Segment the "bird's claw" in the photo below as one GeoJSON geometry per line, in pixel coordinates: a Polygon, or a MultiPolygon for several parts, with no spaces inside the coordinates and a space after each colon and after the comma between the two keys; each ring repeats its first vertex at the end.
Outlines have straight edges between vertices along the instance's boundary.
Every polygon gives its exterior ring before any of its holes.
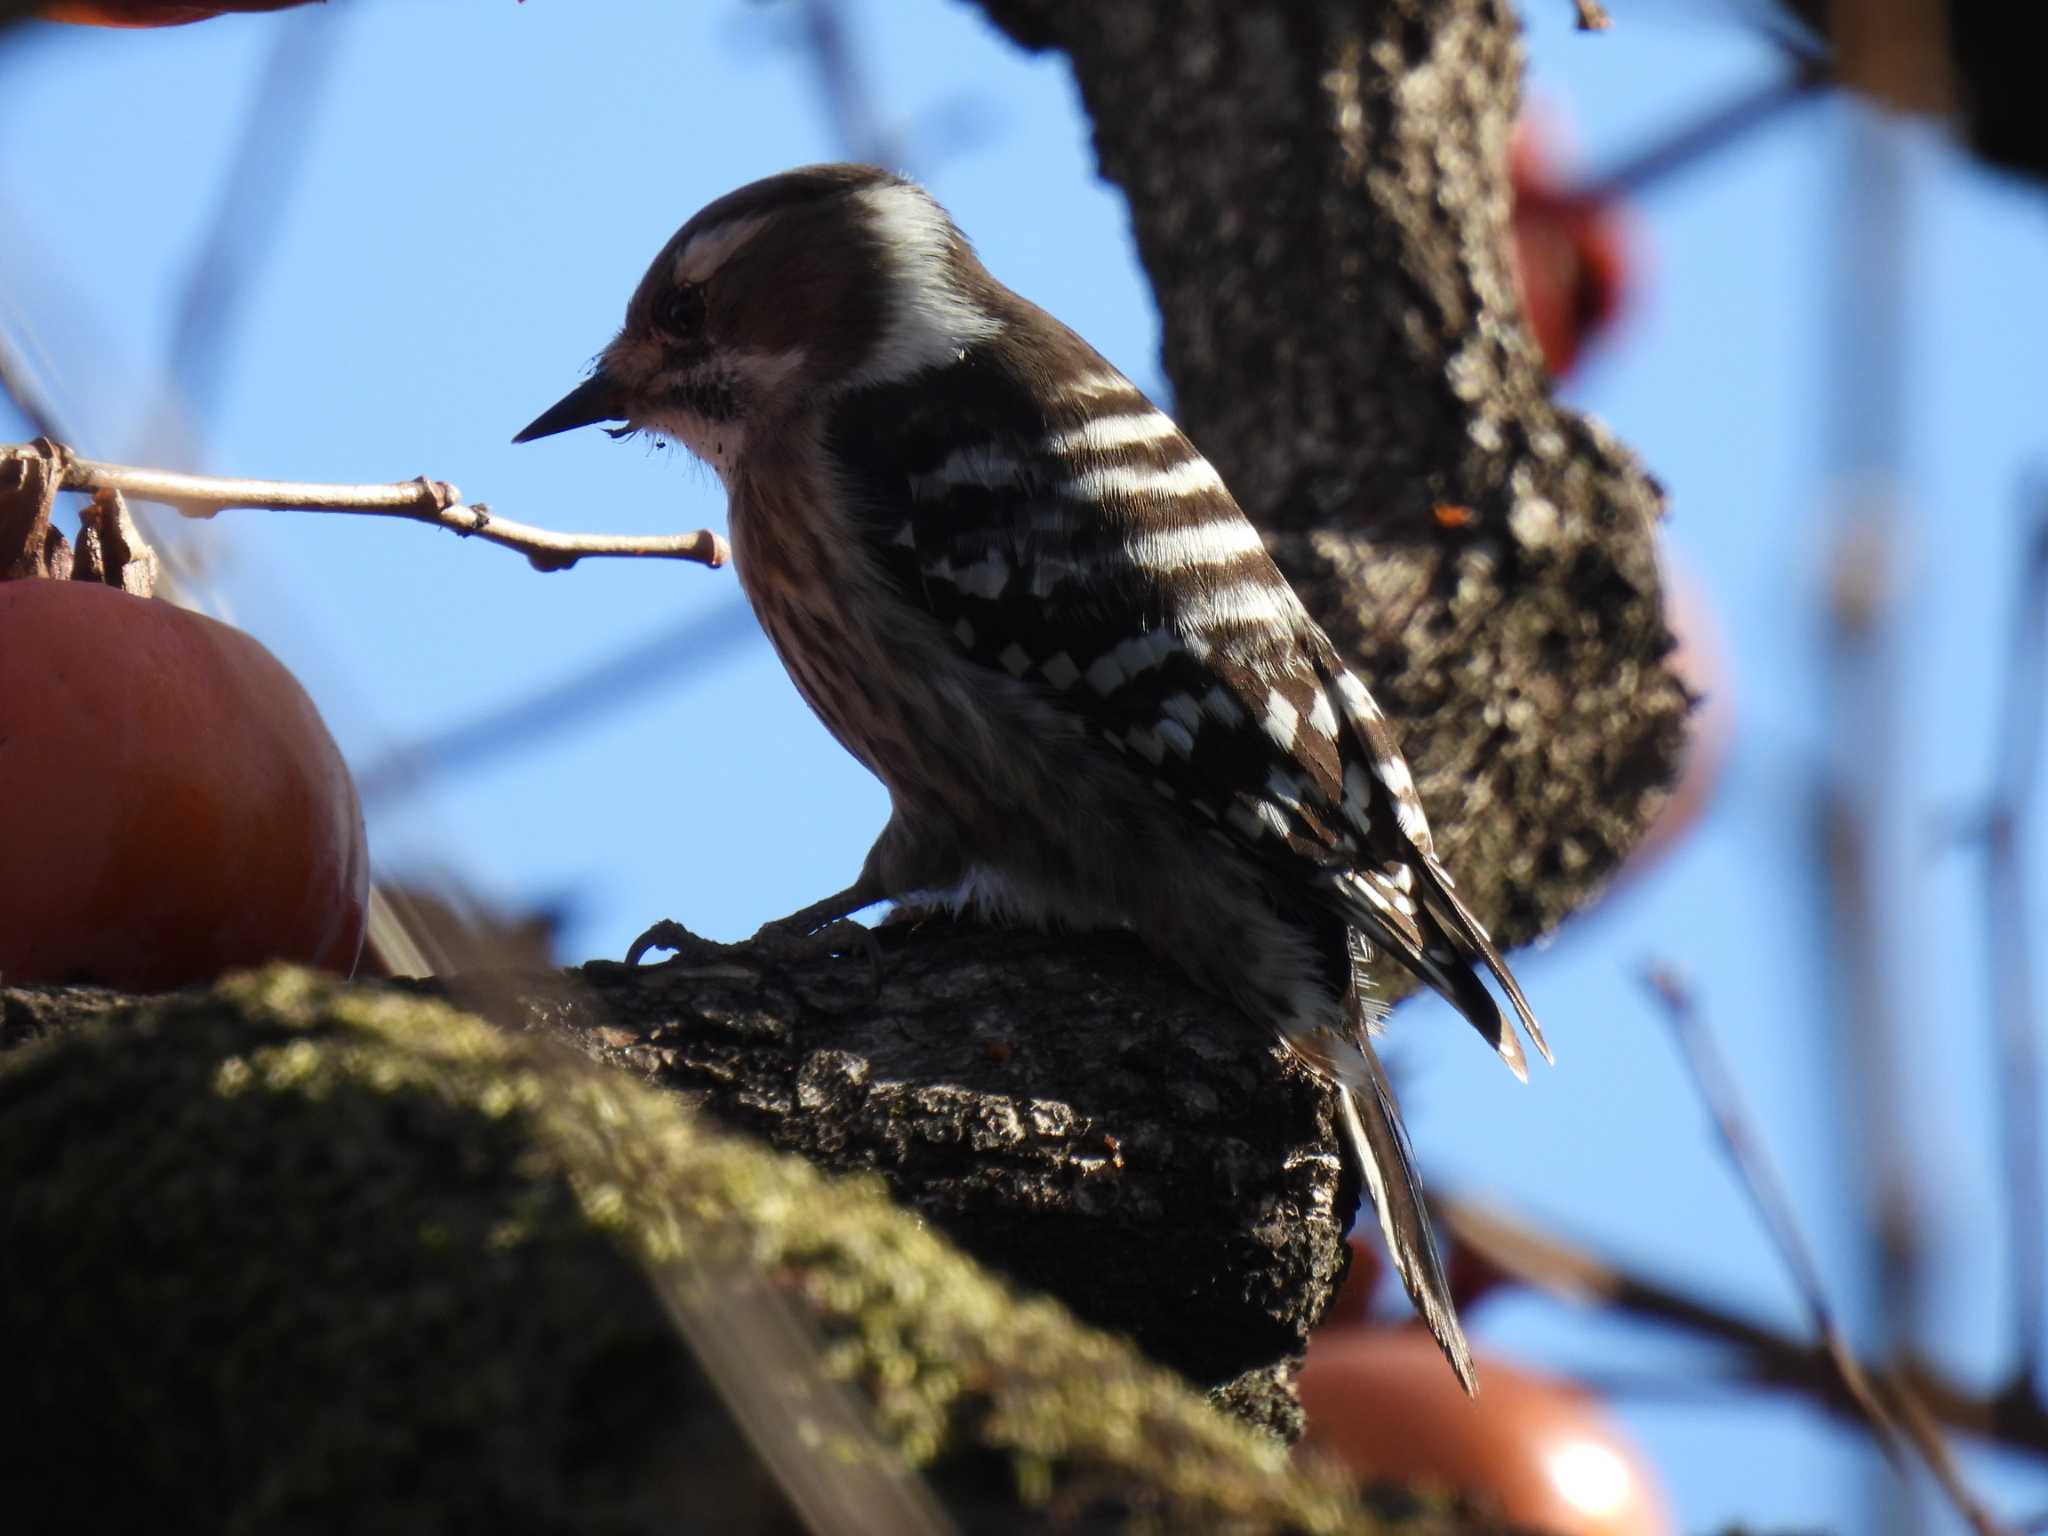
{"type": "Polygon", "coordinates": [[[884,975],[880,946],[873,929],[843,917],[810,929],[789,918],[764,924],[747,944],[772,962],[789,965],[857,952],[864,954],[872,971],[874,992],[879,996],[884,975]]]}
{"type": "Polygon", "coordinates": [[[663,919],[653,924],[634,940],[628,950],[624,963],[628,966],[639,966],[650,950],[659,949],[677,952],[678,957],[726,948],[691,932],[675,920],[663,919]]]}

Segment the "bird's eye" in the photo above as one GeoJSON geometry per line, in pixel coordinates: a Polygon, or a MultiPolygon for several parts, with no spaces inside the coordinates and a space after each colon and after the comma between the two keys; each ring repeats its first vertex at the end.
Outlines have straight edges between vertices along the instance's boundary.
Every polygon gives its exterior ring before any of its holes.
{"type": "Polygon", "coordinates": [[[705,300],[701,284],[690,283],[678,286],[663,298],[656,313],[657,322],[666,331],[679,338],[695,336],[702,328],[705,316],[705,300]]]}

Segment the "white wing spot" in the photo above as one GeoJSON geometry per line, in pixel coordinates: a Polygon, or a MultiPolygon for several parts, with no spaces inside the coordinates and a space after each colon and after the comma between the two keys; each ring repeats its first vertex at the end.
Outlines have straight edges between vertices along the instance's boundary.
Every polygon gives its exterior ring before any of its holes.
{"type": "Polygon", "coordinates": [[[1103,654],[1088,668],[1085,677],[1091,688],[1098,694],[1106,696],[1113,692],[1126,679],[1115,650],[1103,654]]]}
{"type": "Polygon", "coordinates": [[[1126,734],[1126,739],[1130,747],[1155,765],[1163,763],[1165,748],[1156,730],[1142,727],[1133,727],[1126,734]]]}
{"type": "Polygon", "coordinates": [[[1274,834],[1285,839],[1293,831],[1285,814],[1279,807],[1263,799],[1255,802],[1256,814],[1274,834]]]}
{"type": "Polygon", "coordinates": [[[913,488],[925,492],[940,492],[964,486],[978,486],[997,489],[1013,487],[1021,482],[1022,468],[1014,457],[1000,448],[983,443],[953,450],[935,470],[912,477],[913,488]]]}
{"type": "Polygon", "coordinates": [[[1183,692],[1175,694],[1163,700],[1160,706],[1167,716],[1180,723],[1191,733],[1200,730],[1202,715],[1201,707],[1191,695],[1183,692]]]}
{"type": "Polygon", "coordinates": [[[933,574],[949,581],[964,594],[991,600],[1001,595],[1009,581],[1010,567],[1002,555],[991,555],[976,564],[955,571],[943,563],[934,568],[933,574]]]}
{"type": "Polygon", "coordinates": [[[1018,644],[1011,642],[999,655],[997,660],[1012,676],[1021,677],[1030,670],[1032,663],[1028,654],[1018,644]]]}
{"type": "Polygon", "coordinates": [[[1275,803],[1298,816],[1305,815],[1302,803],[1303,783],[1298,777],[1277,767],[1269,772],[1265,788],[1267,793],[1275,803]]]}
{"type": "Polygon", "coordinates": [[[1362,764],[1354,762],[1346,766],[1344,777],[1344,809],[1349,819],[1363,832],[1371,826],[1369,811],[1374,798],[1373,785],[1362,764]]]}
{"type": "Polygon", "coordinates": [[[1336,683],[1347,709],[1363,719],[1377,721],[1382,718],[1381,711],[1363,684],[1349,670],[1337,673],[1336,683]]]}
{"type": "Polygon", "coordinates": [[[1338,733],[1338,723],[1334,708],[1326,690],[1319,687],[1315,694],[1308,717],[1309,725],[1325,739],[1334,740],[1338,733]]]}
{"type": "Polygon", "coordinates": [[[1061,494],[1071,499],[1101,503],[1115,497],[1182,497],[1224,490],[1223,482],[1206,460],[1197,458],[1167,469],[1144,466],[1107,466],[1082,472],[1060,484],[1061,494]]]}
{"type": "Polygon", "coordinates": [[[897,531],[890,541],[892,545],[910,548],[915,548],[916,543],[914,523],[906,520],[897,531]]]}
{"type": "Polygon", "coordinates": [[[1303,614],[1298,599],[1275,572],[1201,592],[1183,603],[1178,621],[1184,633],[1197,634],[1225,627],[1265,631],[1296,624],[1303,614]]]}
{"type": "Polygon", "coordinates": [[[1227,565],[1253,553],[1264,553],[1264,543],[1249,519],[1234,517],[1228,519],[1137,535],[1126,546],[1131,562],[1158,572],[1227,565]]]}
{"type": "Polygon", "coordinates": [[[963,647],[972,649],[975,643],[975,632],[969,619],[961,618],[954,627],[954,633],[959,642],[963,647]]]}
{"type": "Polygon", "coordinates": [[[1090,420],[1080,428],[1055,434],[1047,440],[1047,448],[1055,454],[1090,452],[1106,453],[1134,446],[1167,440],[1178,435],[1178,429],[1164,413],[1149,408],[1136,413],[1108,415],[1090,420]]]}
{"type": "Polygon", "coordinates": [[[1269,691],[1263,727],[1268,736],[1284,750],[1293,751],[1300,720],[1300,713],[1277,688],[1269,691]]]}
{"type": "Polygon", "coordinates": [[[1070,689],[1079,679],[1081,674],[1068,653],[1062,651],[1047,660],[1040,669],[1045,679],[1055,687],[1062,690],[1070,689]]]}
{"type": "Polygon", "coordinates": [[[1191,728],[1180,720],[1170,718],[1161,720],[1155,728],[1157,736],[1170,748],[1184,758],[1191,757],[1195,744],[1194,736],[1191,728]]]}
{"type": "Polygon", "coordinates": [[[1061,392],[1071,399],[1086,400],[1114,394],[1139,395],[1139,391],[1128,379],[1115,370],[1107,368],[1086,373],[1068,382],[1061,392]]]}
{"type": "Polygon", "coordinates": [[[1267,826],[1251,803],[1240,799],[1233,802],[1224,816],[1228,825],[1247,839],[1256,840],[1264,836],[1267,830],[1267,826]]]}
{"type": "Polygon", "coordinates": [[[1410,840],[1427,851],[1431,845],[1431,835],[1425,815],[1418,801],[1412,798],[1403,798],[1396,802],[1396,820],[1402,831],[1410,840]]]}
{"type": "Polygon", "coordinates": [[[1234,727],[1241,725],[1247,717],[1238,699],[1222,685],[1218,684],[1212,687],[1201,702],[1204,710],[1224,725],[1234,727]]]}

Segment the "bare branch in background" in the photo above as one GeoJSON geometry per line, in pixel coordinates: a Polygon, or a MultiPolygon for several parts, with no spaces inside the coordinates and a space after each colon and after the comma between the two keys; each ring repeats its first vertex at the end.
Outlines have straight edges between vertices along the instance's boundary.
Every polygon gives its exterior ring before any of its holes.
{"type": "Polygon", "coordinates": [[[819,89],[838,141],[849,158],[893,169],[905,169],[902,145],[885,127],[877,96],[861,67],[843,0],[800,0],[804,49],[813,66],[819,89]]]}
{"type": "Polygon", "coordinates": [[[40,437],[58,440],[63,436],[61,420],[55,407],[37,381],[34,369],[13,337],[4,328],[0,328],[0,387],[32,430],[40,437]]]}
{"type": "Polygon", "coordinates": [[[356,772],[357,786],[366,804],[401,798],[458,769],[469,769],[543,741],[560,740],[566,732],[665,689],[701,678],[757,632],[745,599],[735,596],[704,612],[695,613],[579,671],[412,742],[400,745],[356,772]]]}
{"type": "Polygon", "coordinates": [[[484,504],[464,505],[454,485],[422,477],[399,483],[346,485],[194,475],[106,463],[77,457],[61,446],[43,440],[37,444],[0,447],[0,461],[31,457],[56,459],[63,467],[61,489],[96,493],[110,491],[172,507],[184,516],[206,518],[228,508],[340,513],[393,517],[427,524],[517,550],[539,571],[564,569],[587,557],[630,557],[678,559],[717,567],[730,557],[724,540],[711,529],[676,535],[572,535],[496,517],[484,504]]]}
{"type": "Polygon", "coordinates": [[[2011,1390],[2033,1391],[2042,1366],[2044,1307],[2048,1307],[2048,1284],[2044,1284],[2042,1154],[2039,1042],[2033,948],[2038,936],[2023,857],[2040,777],[2044,719],[2044,690],[2048,690],[2048,491],[2037,492],[2030,547],[2020,585],[2012,647],[1999,714],[1994,789],[1985,820],[1985,928],[1993,992],[1995,1043],[2016,1342],[2011,1390]]]}
{"type": "Polygon", "coordinates": [[[220,175],[214,211],[195,251],[175,307],[169,338],[166,385],[142,440],[141,454],[151,462],[182,458],[191,420],[211,414],[260,270],[271,252],[340,47],[336,28],[347,9],[310,6],[273,20],[274,38],[232,152],[220,175]]]}
{"type": "Polygon", "coordinates": [[[1957,1511],[1979,1536],[2000,1536],[2007,1530],[1968,1488],[1938,1427],[1909,1390],[1884,1393],[1851,1350],[1836,1320],[1814,1258],[1760,1139],[1755,1135],[1733,1077],[1682,982],[1668,969],[1653,966],[1644,977],[1651,992],[1661,1003],[1706,1106],[1748,1196],[1796,1286],[1832,1367],[1894,1462],[1902,1464],[1905,1447],[1917,1453],[1957,1511]]]}
{"type": "Polygon", "coordinates": [[[1825,71],[1811,60],[1802,60],[1790,74],[1746,91],[1589,178],[1572,192],[1576,200],[1589,204],[1617,203],[1729,149],[1754,132],[1782,120],[1792,108],[1818,99],[1829,83],[1825,71]]]}
{"type": "MultiPolygon", "coordinates": [[[[1627,1269],[1578,1245],[1476,1202],[1440,1197],[1433,1205],[1450,1237],[1509,1279],[1574,1305],[1605,1307],[1620,1314],[1676,1328],[1737,1350],[1736,1369],[1753,1382],[1798,1391],[1838,1415],[1862,1420],[1863,1414],[1824,1348],[1745,1318],[1724,1305],[1627,1269]]],[[[2004,1393],[1990,1398],[1969,1391],[1926,1362],[1909,1362],[1895,1371],[1866,1361],[1861,1368],[1865,1379],[1882,1383],[1888,1397],[1908,1393],[1942,1424],[1990,1442],[2038,1454],[2048,1451],[2048,1406],[2031,1394],[2004,1393]]]]}

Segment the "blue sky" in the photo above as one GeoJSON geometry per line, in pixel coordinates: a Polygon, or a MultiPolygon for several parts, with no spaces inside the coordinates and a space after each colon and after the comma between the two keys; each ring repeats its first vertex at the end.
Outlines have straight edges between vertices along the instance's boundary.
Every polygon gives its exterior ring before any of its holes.
{"type": "MultiPolygon", "coordinates": [[[[1673,855],[1517,963],[1561,1060],[1520,1089],[1427,1002],[1394,1021],[1414,1136],[1433,1181],[1521,1208],[1635,1263],[1797,1328],[1798,1304],[1725,1169],[1636,972],[1652,956],[1685,970],[1737,1067],[1855,1330],[1872,1335],[1850,1194],[1855,1150],[1840,1121],[1849,1054],[1831,1021],[1810,820],[1815,777],[1842,749],[1823,662],[1821,592],[1834,509],[1882,468],[1899,491],[1898,594],[1887,636],[1898,694],[1880,823],[1890,982],[1911,1051],[1896,1138],[1923,1179],[1937,1271],[1927,1348],[1973,1382],[1993,1378],[2011,1328],[1996,1191],[1976,860],[1934,836],[1941,818],[1982,797],[2021,540],[2017,487],[2048,446],[2048,324],[2037,299],[2048,250],[2042,194],[1979,169],[1936,134],[1833,101],[1806,107],[1631,205],[1638,283],[1621,329],[1568,390],[1636,449],[1672,492],[1668,544],[1720,620],[1738,726],[1712,813],[1673,855]],[[1844,362],[1841,266],[1858,185],[1888,155],[1905,191],[1902,426],[1871,437],[1868,390],[1844,362]]],[[[587,530],[675,530],[723,522],[716,480],[681,458],[584,432],[514,449],[509,436],[580,377],[653,251],[701,202],[759,174],[844,153],[776,8],[732,3],[358,3],[147,34],[32,26],[0,53],[0,319],[36,346],[86,453],[137,456],[167,376],[171,317],[268,55],[286,27],[325,57],[303,154],[265,212],[274,237],[239,301],[243,324],[189,453],[218,472],[314,479],[447,478],[512,518],[587,530]]],[[[732,573],[655,563],[600,563],[541,577],[513,555],[402,524],[236,512],[179,537],[215,601],[305,680],[356,767],[665,633],[686,634],[609,713],[369,807],[374,856],[387,871],[453,870],[506,903],[569,899],[568,955],[613,954],[656,916],[732,938],[850,879],[885,813],[884,795],[809,716],[741,608],[732,573]]],[[[1157,325],[1117,194],[1094,177],[1086,124],[1061,61],[1020,56],[956,0],[861,0],[856,40],[889,131],[1002,278],[1060,315],[1158,394],[1157,325]]],[[[1728,1521],[1868,1529],[1889,1487],[1869,1450],[1794,1403],[1632,1394],[1618,1406],[1665,1472],[1688,1530],[1728,1521]]],[[[1595,171],[1781,67],[1763,42],[1708,6],[1619,7],[1611,34],[1574,34],[1565,0],[1530,0],[1532,84],[1595,171]]],[[[1561,1367],[1696,1379],[1709,1365],[1689,1344],[1514,1298],[1478,1318],[1484,1345],[1561,1367]]],[[[2048,1507],[2048,1478],[1974,1453],[1970,1469],[2015,1514],[2048,1507]]]]}

